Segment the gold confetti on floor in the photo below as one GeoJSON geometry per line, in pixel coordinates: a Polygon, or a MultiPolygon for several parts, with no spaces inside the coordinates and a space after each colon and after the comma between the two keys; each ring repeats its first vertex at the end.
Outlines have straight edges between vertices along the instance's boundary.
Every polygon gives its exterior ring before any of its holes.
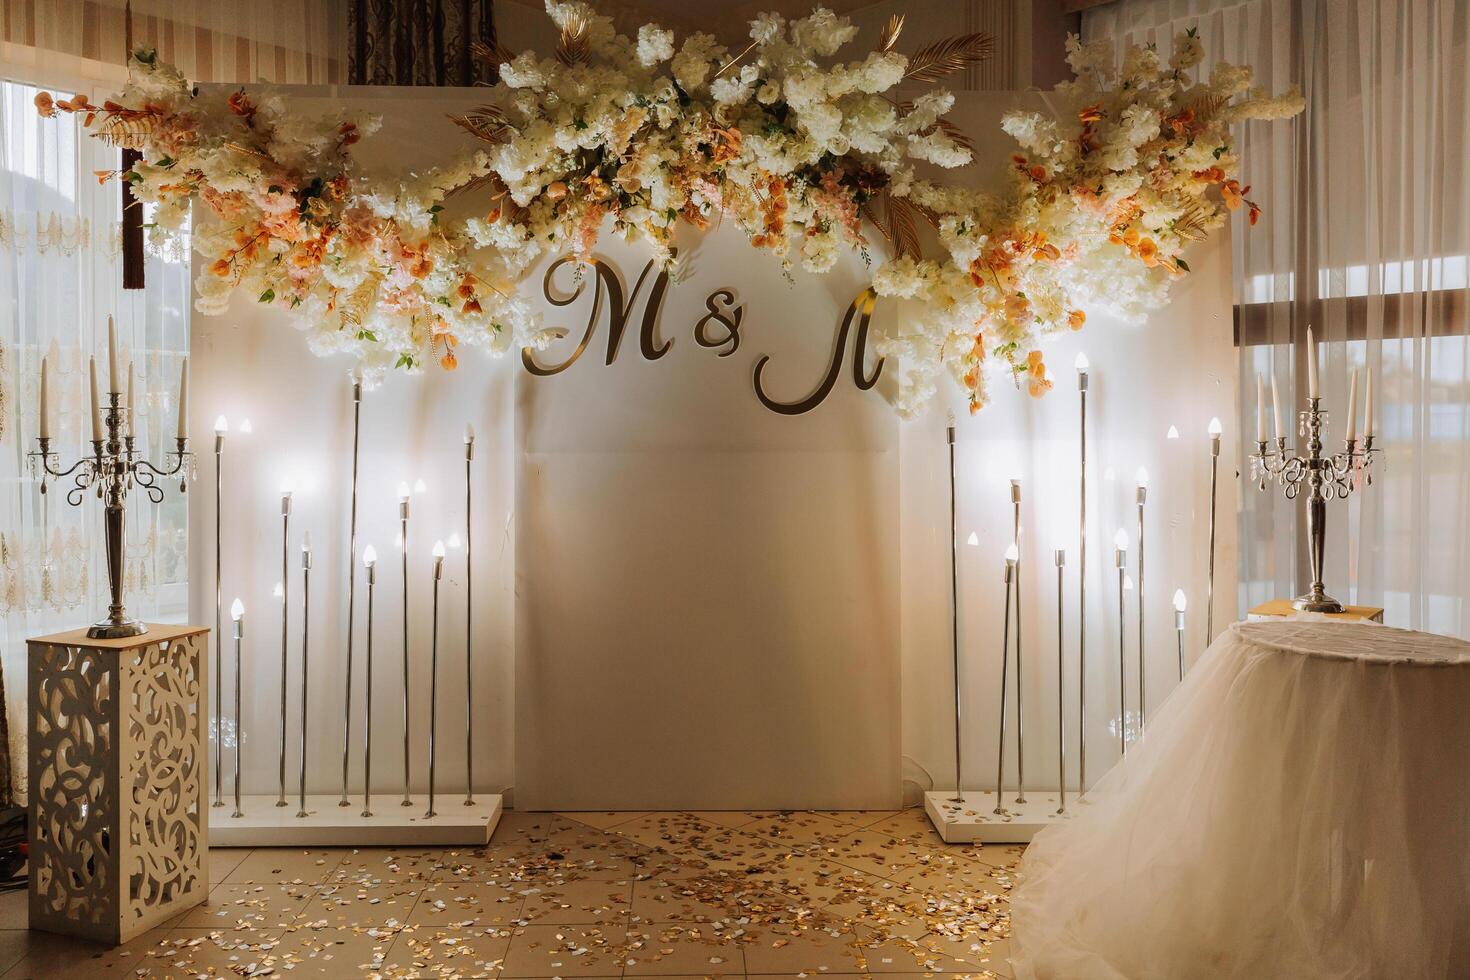
{"type": "Polygon", "coordinates": [[[1008,978],[1009,895],[1022,849],[1015,845],[946,845],[918,809],[893,812],[505,813],[490,846],[472,849],[212,849],[210,902],[115,950],[30,933],[23,956],[0,975],[5,980],[47,977],[290,978],[501,978],[838,976],[1008,978]]]}

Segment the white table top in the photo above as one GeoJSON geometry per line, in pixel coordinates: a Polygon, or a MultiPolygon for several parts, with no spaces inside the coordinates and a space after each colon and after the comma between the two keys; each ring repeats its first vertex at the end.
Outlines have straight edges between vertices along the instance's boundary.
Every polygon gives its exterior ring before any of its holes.
{"type": "Polygon", "coordinates": [[[1320,658],[1387,664],[1398,664],[1429,667],[1470,666],[1470,643],[1450,637],[1365,623],[1352,623],[1336,621],[1257,621],[1236,624],[1232,627],[1243,640],[1254,645],[1320,658]]]}

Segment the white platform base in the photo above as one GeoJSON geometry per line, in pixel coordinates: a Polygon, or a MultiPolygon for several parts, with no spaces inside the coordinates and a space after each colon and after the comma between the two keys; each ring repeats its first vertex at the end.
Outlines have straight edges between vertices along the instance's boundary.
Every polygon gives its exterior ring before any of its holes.
{"type": "Polygon", "coordinates": [[[291,796],[286,807],[276,807],[276,796],[247,796],[242,798],[242,817],[234,818],[232,800],[227,799],[225,807],[209,807],[209,842],[211,846],[240,847],[298,846],[306,847],[423,845],[428,846],[482,846],[488,843],[502,814],[502,797],[495,794],[476,794],[474,806],[465,806],[462,794],[436,794],[434,818],[426,817],[427,796],[413,795],[410,806],[402,806],[402,796],[385,794],[373,796],[371,817],[362,817],[362,797],[352,797],[350,806],[338,806],[340,796],[307,796],[307,817],[297,818],[299,799],[291,796]]]}
{"type": "Polygon", "coordinates": [[[996,797],[994,793],[963,792],[963,803],[955,803],[953,791],[932,791],[925,794],[925,810],[937,831],[947,843],[1028,843],[1043,827],[1070,819],[1085,802],[1079,804],[1074,794],[1068,793],[1066,814],[1058,815],[1058,794],[1054,792],[1028,791],[1026,804],[1016,804],[1014,789],[1009,789],[1002,795],[1007,813],[1001,816],[994,813],[996,797]]]}

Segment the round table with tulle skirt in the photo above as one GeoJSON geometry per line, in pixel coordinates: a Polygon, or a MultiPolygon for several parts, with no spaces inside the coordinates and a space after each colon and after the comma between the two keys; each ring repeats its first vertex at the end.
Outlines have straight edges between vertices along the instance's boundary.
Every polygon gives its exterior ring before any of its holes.
{"type": "Polygon", "coordinates": [[[1150,719],[1145,737],[1089,792],[1075,819],[1043,830],[1025,854],[1012,904],[1012,963],[1020,980],[1262,980],[1268,978],[1355,980],[1470,977],[1470,644],[1451,638],[1366,624],[1287,621],[1236,624],[1221,636],[1150,719]]]}

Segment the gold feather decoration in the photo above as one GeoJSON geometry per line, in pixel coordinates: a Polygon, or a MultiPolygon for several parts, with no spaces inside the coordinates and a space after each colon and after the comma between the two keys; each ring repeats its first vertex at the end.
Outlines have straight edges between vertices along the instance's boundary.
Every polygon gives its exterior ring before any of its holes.
{"type": "Polygon", "coordinates": [[[94,135],[111,145],[125,149],[142,150],[148,136],[154,130],[154,118],[150,115],[139,115],[133,116],[111,115],[103,118],[94,135]]]}
{"type": "Polygon", "coordinates": [[[1181,215],[1172,222],[1172,229],[1177,236],[1184,240],[1197,242],[1206,240],[1209,227],[1214,215],[1200,203],[1196,202],[1189,205],[1181,215]]]}
{"type": "Polygon", "coordinates": [[[496,144],[506,142],[514,132],[503,109],[493,104],[485,104],[479,106],[462,116],[449,116],[450,120],[477,138],[487,143],[496,144]]]}
{"type": "Polygon", "coordinates": [[[1186,103],[1184,109],[1192,111],[1196,121],[1205,121],[1210,119],[1229,104],[1231,97],[1218,93],[1206,93],[1191,99],[1186,103]]]}
{"type": "Polygon", "coordinates": [[[910,58],[908,68],[904,76],[905,80],[935,82],[988,58],[993,52],[994,40],[991,35],[981,32],[953,36],[928,45],[910,58]]]}
{"type": "Polygon", "coordinates": [[[492,189],[491,200],[498,200],[506,194],[508,190],[498,174],[492,172],[479,175],[450,190],[447,196],[454,196],[488,187],[492,189]]]}
{"type": "Polygon", "coordinates": [[[351,293],[345,303],[340,308],[340,313],[344,326],[361,327],[376,300],[378,290],[379,280],[377,276],[369,276],[351,293]]]}
{"type": "Polygon", "coordinates": [[[586,14],[579,11],[568,16],[562,31],[556,55],[558,61],[567,66],[586,62],[590,55],[590,21],[586,14]]]}
{"type": "Polygon", "coordinates": [[[896,257],[907,255],[917,259],[920,255],[919,241],[914,222],[914,211],[912,205],[905,199],[895,197],[886,192],[883,196],[885,217],[887,225],[885,236],[893,247],[896,257]]]}
{"type": "Polygon", "coordinates": [[[516,55],[497,42],[489,43],[482,40],[477,40],[471,43],[471,52],[476,58],[498,70],[501,65],[513,61],[516,55]]]}
{"type": "Polygon", "coordinates": [[[905,21],[904,15],[896,14],[891,17],[881,32],[876,49],[878,53],[886,53],[892,51],[902,32],[905,21]]]}
{"type": "Polygon", "coordinates": [[[892,241],[889,231],[885,225],[879,221],[878,217],[870,202],[860,205],[860,212],[865,220],[875,227],[886,241],[891,245],[892,241]]]}

